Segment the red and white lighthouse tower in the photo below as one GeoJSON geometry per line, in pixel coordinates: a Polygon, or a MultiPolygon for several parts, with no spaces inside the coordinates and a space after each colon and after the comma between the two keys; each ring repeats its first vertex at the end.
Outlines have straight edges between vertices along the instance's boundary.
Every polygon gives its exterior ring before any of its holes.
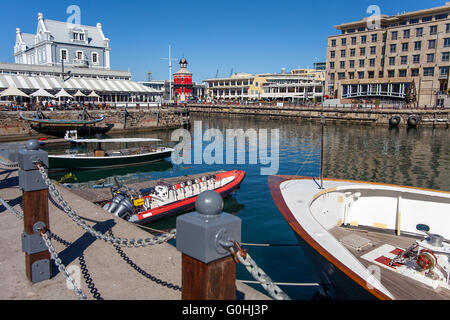
{"type": "Polygon", "coordinates": [[[174,88],[175,100],[182,103],[187,101],[193,94],[192,74],[187,70],[188,61],[183,57],[179,62],[180,66],[180,70],[174,74],[174,88]]]}

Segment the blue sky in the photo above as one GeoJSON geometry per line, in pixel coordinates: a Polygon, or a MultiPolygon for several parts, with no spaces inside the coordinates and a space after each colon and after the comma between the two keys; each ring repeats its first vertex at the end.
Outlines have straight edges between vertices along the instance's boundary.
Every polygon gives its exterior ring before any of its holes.
{"type": "MultiPolygon", "coordinates": [[[[316,1],[282,0],[261,1],[226,0],[157,1],[153,0],[104,1],[100,0],[42,1],[23,0],[3,2],[0,39],[0,62],[13,62],[13,50],[15,39],[15,29],[19,26],[24,33],[36,33],[38,11],[42,12],[47,19],[66,21],[69,16],[66,12],[69,5],[78,5],[81,9],[81,24],[95,26],[97,22],[101,22],[106,36],[111,39],[111,64],[113,69],[130,70],[135,81],[145,80],[147,71],[151,71],[154,79],[168,79],[168,62],[160,59],[168,56],[168,45],[171,40],[173,57],[178,58],[185,57],[190,64],[188,68],[194,75],[194,80],[199,81],[214,77],[219,69],[219,77],[228,77],[231,72],[264,73],[279,72],[283,67],[289,70],[294,68],[311,67],[315,60],[325,60],[327,37],[336,34],[335,25],[360,19],[371,15],[365,12],[370,5],[378,5],[381,9],[381,13],[390,15],[405,11],[411,11],[443,5],[446,0],[398,0],[394,1],[380,0],[316,1]]],[[[175,61],[174,71],[178,70],[178,65],[175,61]]]]}

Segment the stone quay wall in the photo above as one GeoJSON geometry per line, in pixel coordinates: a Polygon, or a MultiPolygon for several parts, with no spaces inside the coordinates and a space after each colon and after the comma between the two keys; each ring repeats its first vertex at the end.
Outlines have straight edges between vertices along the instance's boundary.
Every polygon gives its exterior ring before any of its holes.
{"type": "MultiPolygon", "coordinates": [[[[123,110],[89,110],[88,113],[92,118],[98,118],[103,115],[107,116],[104,121],[99,125],[114,124],[113,128],[110,133],[146,131],[177,128],[182,127],[190,123],[189,112],[183,108],[151,108],[149,109],[127,109],[129,115],[124,122],[123,110]]],[[[33,137],[45,137],[32,129],[30,123],[21,119],[17,111],[0,111],[0,141],[6,141],[26,139],[33,137]]],[[[80,111],[47,111],[43,112],[46,117],[53,119],[62,119],[79,120],[80,111]]],[[[35,112],[23,112],[24,116],[29,118],[33,118],[35,112]]]]}
{"type": "Polygon", "coordinates": [[[373,125],[389,125],[389,120],[394,116],[401,116],[400,126],[407,126],[409,117],[414,115],[420,118],[418,126],[429,125],[443,126],[448,128],[450,124],[450,109],[424,110],[402,109],[398,110],[392,109],[370,109],[323,107],[293,107],[295,106],[282,107],[263,105],[246,105],[224,104],[220,105],[216,104],[192,104],[187,107],[191,113],[220,114],[234,116],[252,116],[270,119],[284,119],[288,118],[300,120],[306,120],[319,121],[322,114],[326,117],[327,121],[354,123],[363,123],[373,125]]]}

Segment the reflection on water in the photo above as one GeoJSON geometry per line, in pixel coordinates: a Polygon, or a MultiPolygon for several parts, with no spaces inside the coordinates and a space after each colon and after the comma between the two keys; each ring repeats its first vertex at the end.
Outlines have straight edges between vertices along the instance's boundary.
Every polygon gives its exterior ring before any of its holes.
{"type": "MultiPolygon", "coordinates": [[[[348,125],[328,123],[325,129],[324,168],[324,177],[378,182],[445,190],[450,191],[450,163],[449,130],[441,128],[421,128],[409,130],[405,128],[390,129],[386,126],[348,125]]],[[[242,220],[242,243],[291,244],[297,243],[294,233],[278,211],[271,197],[267,184],[267,177],[260,175],[260,165],[248,165],[248,151],[246,151],[246,164],[240,165],[197,165],[193,164],[173,165],[163,164],[160,170],[154,167],[143,168],[138,170],[140,176],[152,180],[214,171],[240,169],[247,173],[240,190],[225,200],[225,211],[239,216],[242,220]]],[[[202,120],[204,130],[211,128],[219,129],[225,134],[226,129],[280,129],[279,162],[280,166],[279,174],[292,175],[318,176],[320,171],[320,149],[321,127],[319,123],[288,120],[279,120],[267,121],[259,119],[193,115],[194,120],[202,120]]],[[[293,247],[250,247],[249,252],[258,265],[276,282],[310,283],[315,281],[311,271],[312,267],[299,248],[293,247]]],[[[282,287],[292,299],[310,299],[317,290],[313,287],[282,287]]],[[[134,134],[129,136],[159,138],[165,146],[170,143],[171,131],[134,134]]],[[[86,172],[87,177],[82,177],[83,181],[95,181],[108,175],[125,175],[130,174],[116,170],[111,170],[102,175],[86,172]]],[[[175,226],[176,216],[148,225],[157,229],[169,229],[175,226]]],[[[253,280],[242,266],[238,266],[238,279],[253,280]]],[[[210,142],[204,142],[203,147],[207,146],[210,142]]]]}

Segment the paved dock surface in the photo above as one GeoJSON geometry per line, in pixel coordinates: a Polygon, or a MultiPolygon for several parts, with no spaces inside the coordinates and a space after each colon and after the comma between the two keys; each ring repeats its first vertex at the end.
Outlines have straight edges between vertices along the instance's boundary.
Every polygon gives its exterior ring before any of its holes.
{"type": "MultiPolygon", "coordinates": [[[[64,213],[50,203],[49,207],[50,229],[53,233],[73,244],[67,248],[54,240],[51,241],[65,266],[80,266],[79,255],[84,254],[88,272],[98,293],[106,300],[181,300],[181,292],[161,285],[145,277],[134,269],[120,256],[112,245],[101,240],[97,240],[79,227],[64,213]]],[[[72,290],[67,288],[65,279],[57,270],[55,265],[52,279],[33,285],[25,276],[25,255],[22,251],[20,238],[23,231],[23,222],[0,205],[0,225],[2,229],[0,236],[0,273],[0,300],[73,300],[77,299],[72,290]]],[[[121,248],[132,262],[150,275],[168,283],[181,287],[181,253],[168,243],[141,248],[121,248]]],[[[102,233],[111,229],[116,237],[140,239],[149,238],[149,234],[136,226],[106,213],[103,209],[66,189],[58,186],[60,193],[77,214],[92,221],[87,223],[102,233]]],[[[19,211],[22,193],[17,187],[18,183],[17,171],[7,169],[0,166],[0,196],[19,211]]],[[[237,296],[245,300],[268,300],[267,296],[242,283],[237,282],[237,296]]],[[[90,301],[94,299],[81,274],[81,289],[90,301]]]]}

